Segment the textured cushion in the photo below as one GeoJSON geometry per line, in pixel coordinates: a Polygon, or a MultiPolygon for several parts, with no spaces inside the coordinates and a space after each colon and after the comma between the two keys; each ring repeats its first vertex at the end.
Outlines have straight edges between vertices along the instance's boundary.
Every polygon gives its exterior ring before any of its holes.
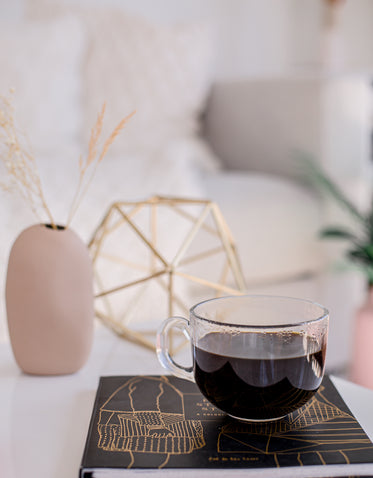
{"type": "Polygon", "coordinates": [[[111,111],[112,122],[121,117],[126,112],[136,109],[137,113],[132,123],[128,137],[124,143],[118,142],[116,148],[136,150],[157,146],[172,138],[197,132],[198,126],[198,117],[204,105],[210,84],[209,68],[211,57],[211,44],[208,30],[200,25],[189,25],[173,27],[155,26],[142,19],[108,10],[104,15],[92,15],[86,20],[91,33],[100,31],[100,36],[91,34],[91,47],[84,72],[85,88],[84,110],[86,127],[101,103],[106,99],[111,111]]]}
{"type": "Polygon", "coordinates": [[[320,241],[316,238],[321,226],[321,211],[317,200],[312,193],[291,181],[264,174],[243,172],[225,173],[210,174],[206,179],[207,194],[218,203],[233,234],[241,261],[244,275],[248,286],[280,280],[289,280],[308,273],[319,271],[322,263],[322,251],[320,241]]]}
{"type": "Polygon", "coordinates": [[[81,116],[79,108],[79,100],[81,93],[81,83],[79,73],[84,47],[84,37],[78,20],[66,15],[52,22],[18,23],[3,25],[0,30],[0,63],[1,67],[0,84],[0,94],[7,96],[10,87],[16,88],[15,96],[16,118],[19,125],[25,132],[35,152],[53,150],[77,139],[81,122],[81,116]]]}
{"type": "MultiPolygon", "coordinates": [[[[121,10],[65,6],[49,0],[28,1],[28,17],[33,18],[52,18],[64,12],[74,13],[81,21],[86,31],[88,43],[87,56],[83,65],[83,78],[84,86],[83,109],[84,120],[82,134],[86,141],[95,118],[103,102],[107,102],[107,127],[111,129],[125,115],[134,110],[138,111],[126,130],[127,134],[117,140],[113,146],[114,152],[148,153],[161,148],[171,139],[190,138],[198,132],[200,115],[204,108],[212,81],[213,37],[212,30],[207,23],[195,23],[170,26],[154,24],[142,18],[133,16],[121,10]]],[[[211,154],[204,163],[201,158],[201,167],[212,167],[211,154]]]]}

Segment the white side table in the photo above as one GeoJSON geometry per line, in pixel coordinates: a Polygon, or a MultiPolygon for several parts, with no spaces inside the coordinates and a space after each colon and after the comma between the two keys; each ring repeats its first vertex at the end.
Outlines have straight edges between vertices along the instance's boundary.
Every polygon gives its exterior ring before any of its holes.
{"type": "MultiPolygon", "coordinates": [[[[14,360],[9,344],[0,344],[0,478],[77,478],[99,377],[99,375],[164,374],[163,370],[152,352],[118,338],[105,328],[98,325],[96,332],[94,346],[89,361],[81,371],[73,375],[54,377],[41,377],[25,375],[20,372],[14,360]]],[[[373,417],[370,406],[373,402],[373,391],[362,388],[342,379],[332,378],[335,385],[371,439],[373,439],[373,417]]],[[[128,477],[136,473],[130,471],[128,477]]]]}

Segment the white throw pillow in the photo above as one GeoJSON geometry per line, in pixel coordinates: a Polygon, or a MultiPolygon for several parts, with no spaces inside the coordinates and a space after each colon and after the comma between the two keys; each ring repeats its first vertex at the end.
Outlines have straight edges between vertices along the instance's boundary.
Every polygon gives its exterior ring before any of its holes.
{"type": "Polygon", "coordinates": [[[105,99],[111,112],[111,122],[115,121],[126,113],[136,109],[137,113],[129,128],[129,138],[124,142],[116,142],[117,150],[131,150],[137,152],[158,146],[173,138],[198,132],[199,115],[204,107],[211,82],[210,72],[212,44],[208,29],[203,25],[160,26],[151,24],[144,19],[107,9],[103,14],[89,16],[86,20],[91,34],[91,46],[84,72],[85,87],[84,104],[86,126],[105,99]]]}
{"type": "MultiPolygon", "coordinates": [[[[213,32],[212,26],[204,22],[175,25],[166,25],[154,24],[143,18],[131,15],[120,9],[108,8],[79,7],[48,0],[34,0],[28,2],[26,11],[29,18],[52,18],[67,12],[75,14],[81,21],[87,34],[88,47],[87,56],[83,65],[83,79],[84,85],[83,108],[84,118],[82,136],[86,142],[93,122],[104,101],[108,104],[104,131],[111,130],[120,119],[135,109],[136,114],[127,127],[128,135],[117,139],[111,152],[150,153],[163,147],[169,140],[180,139],[194,135],[199,131],[201,113],[204,109],[212,81],[212,66],[214,49],[213,32]]],[[[200,167],[211,168],[211,161],[204,162],[202,157],[200,167]]]]}
{"type": "Polygon", "coordinates": [[[65,16],[51,22],[38,22],[32,23],[20,22],[2,25],[0,32],[0,63],[1,67],[0,84],[0,94],[7,96],[10,88],[15,88],[16,122],[26,134],[35,154],[56,149],[77,139],[81,124],[81,117],[79,106],[81,91],[81,79],[79,75],[84,49],[84,37],[78,20],[69,16],[65,16]]]}
{"type": "Polygon", "coordinates": [[[270,175],[246,172],[218,173],[207,176],[205,182],[208,196],[218,203],[233,234],[247,285],[251,287],[258,285],[298,279],[304,275],[319,272],[323,263],[323,250],[318,236],[322,223],[321,205],[312,192],[290,180],[270,175]]]}

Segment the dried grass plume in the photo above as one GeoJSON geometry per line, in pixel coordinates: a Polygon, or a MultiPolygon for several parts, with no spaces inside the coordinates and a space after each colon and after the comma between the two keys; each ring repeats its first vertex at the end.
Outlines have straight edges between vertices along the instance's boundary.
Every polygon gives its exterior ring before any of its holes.
{"type": "MultiPolygon", "coordinates": [[[[5,190],[18,192],[27,203],[39,221],[43,223],[42,217],[46,215],[52,227],[56,229],[57,227],[44,195],[38,170],[34,155],[25,135],[16,126],[13,102],[14,90],[10,90],[10,97],[0,96],[0,160],[3,164],[8,174],[8,181],[0,185],[5,190]]],[[[99,144],[102,131],[106,106],[104,104],[91,131],[87,155],[85,159],[81,156],[79,160],[79,183],[67,218],[66,227],[70,226],[72,219],[85,195],[100,163],[104,158],[115,139],[135,112],[122,119],[100,148],[99,144]]]]}

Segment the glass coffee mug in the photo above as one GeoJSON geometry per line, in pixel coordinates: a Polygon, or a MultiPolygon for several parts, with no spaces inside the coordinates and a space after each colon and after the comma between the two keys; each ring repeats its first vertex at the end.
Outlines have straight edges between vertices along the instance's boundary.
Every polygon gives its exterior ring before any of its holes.
{"type": "Polygon", "coordinates": [[[305,405],[316,392],[321,384],[324,373],[328,331],[329,312],[322,306],[309,300],[271,296],[229,296],[204,301],[191,308],[189,320],[181,317],[171,317],[163,322],[157,336],[157,352],[160,363],[173,374],[195,382],[204,396],[216,407],[236,419],[247,421],[270,421],[279,419],[305,405]],[[191,342],[193,355],[193,366],[189,368],[177,364],[169,352],[169,331],[174,328],[181,329],[191,342]]]}

